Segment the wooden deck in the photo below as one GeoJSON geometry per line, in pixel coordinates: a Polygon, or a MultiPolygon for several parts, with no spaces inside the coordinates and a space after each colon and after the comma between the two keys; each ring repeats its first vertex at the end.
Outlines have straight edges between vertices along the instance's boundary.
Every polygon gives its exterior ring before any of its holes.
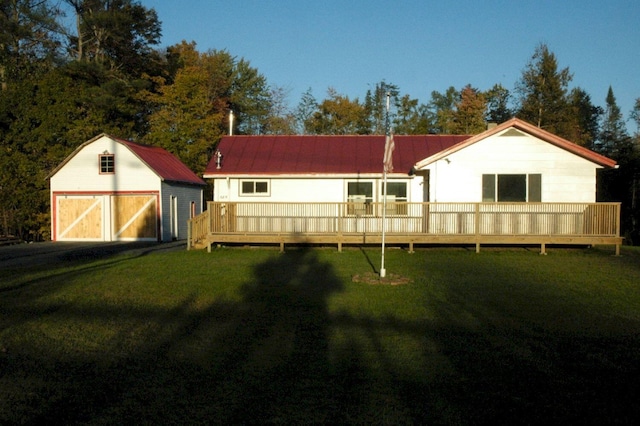
{"type": "Polygon", "coordinates": [[[381,244],[384,222],[385,244],[408,246],[412,252],[415,245],[475,245],[477,252],[484,245],[537,245],[544,254],[547,245],[615,245],[617,255],[623,240],[620,236],[620,203],[387,203],[384,213],[382,203],[301,203],[209,202],[205,212],[189,221],[188,248],[210,248],[214,244],[278,244],[283,251],[286,244],[307,244],[336,245],[340,251],[343,245],[366,245],[381,244]]]}

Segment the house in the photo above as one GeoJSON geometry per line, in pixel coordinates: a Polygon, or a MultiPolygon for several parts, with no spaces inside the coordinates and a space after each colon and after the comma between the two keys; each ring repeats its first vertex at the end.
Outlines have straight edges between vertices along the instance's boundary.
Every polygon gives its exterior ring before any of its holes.
{"type": "Polygon", "coordinates": [[[187,220],[203,211],[203,188],[207,184],[174,156],[162,148],[142,145],[105,134],[101,134],[81,145],[58,166],[48,177],[50,184],[52,241],[168,241],[187,238],[187,220]]]}
{"type": "MultiPolygon", "coordinates": [[[[616,166],[614,161],[518,119],[512,119],[475,136],[447,135],[394,136],[393,171],[387,175],[387,200],[405,202],[596,202],[596,173],[598,169],[616,166]]],[[[344,202],[361,201],[366,204],[383,201],[383,160],[385,136],[279,136],[224,136],[205,171],[204,178],[214,180],[213,201],[306,202],[344,202]]]]}
{"type": "Polygon", "coordinates": [[[543,253],[547,244],[614,244],[618,253],[620,244],[620,203],[596,203],[597,170],[617,166],[614,161],[518,119],[512,119],[475,136],[444,135],[394,136],[393,171],[383,174],[385,136],[229,136],[222,139],[204,174],[214,185],[213,199],[203,214],[189,221],[190,237],[188,247],[200,247],[223,243],[279,243],[281,248],[290,243],[346,244],[378,244],[382,241],[408,245],[411,251],[414,244],[475,244],[477,252],[482,244],[539,244],[543,253]]]}

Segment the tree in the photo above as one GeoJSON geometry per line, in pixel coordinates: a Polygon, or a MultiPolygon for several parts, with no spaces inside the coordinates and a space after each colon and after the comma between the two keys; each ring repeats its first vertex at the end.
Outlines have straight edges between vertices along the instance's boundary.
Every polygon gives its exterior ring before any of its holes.
{"type": "Polygon", "coordinates": [[[598,150],[603,153],[619,161],[627,155],[630,149],[631,142],[626,130],[623,116],[617,102],[611,86],[609,86],[605,102],[607,102],[603,116],[600,135],[598,143],[598,150]]]}
{"type": "Polygon", "coordinates": [[[424,104],[419,104],[417,99],[413,99],[408,95],[403,95],[396,103],[396,114],[393,123],[393,131],[397,134],[427,134],[429,131],[430,125],[427,108],[424,104]]]}
{"type": "Polygon", "coordinates": [[[324,100],[319,104],[318,109],[309,120],[309,127],[312,134],[340,135],[351,134],[367,134],[369,131],[367,124],[367,118],[366,109],[360,103],[357,98],[353,101],[347,96],[341,95],[334,88],[329,88],[327,92],[328,98],[324,100]]]}
{"type": "Polygon", "coordinates": [[[622,203],[621,216],[621,228],[628,241],[636,244],[640,243],[639,236],[640,213],[637,200],[638,192],[638,183],[640,179],[640,152],[627,133],[623,117],[611,87],[608,88],[605,111],[603,115],[600,135],[597,146],[599,151],[617,161],[619,166],[618,170],[606,170],[601,173],[600,187],[603,200],[608,201],[618,201],[622,203]]]}
{"type": "Polygon", "coordinates": [[[38,68],[48,68],[57,62],[60,57],[61,40],[58,36],[62,30],[56,19],[61,15],[60,10],[45,1],[37,0],[13,0],[0,2],[0,90],[6,90],[8,84],[18,81],[31,74],[38,68]]]}
{"type": "Polygon", "coordinates": [[[455,110],[453,114],[453,120],[452,133],[457,134],[475,134],[480,133],[486,129],[486,124],[484,119],[486,108],[486,101],[484,96],[479,90],[474,88],[469,84],[460,91],[459,99],[455,104],[455,110]]]}
{"type": "Polygon", "coordinates": [[[310,88],[302,94],[301,99],[296,108],[294,114],[296,121],[296,127],[299,133],[304,134],[308,134],[312,133],[312,121],[313,116],[318,110],[318,104],[312,93],[312,89],[310,88]]]}
{"type": "Polygon", "coordinates": [[[280,87],[272,87],[270,91],[270,100],[271,108],[269,112],[266,124],[265,133],[270,134],[286,134],[288,135],[296,133],[296,119],[294,115],[287,106],[287,91],[280,87]]]}
{"type": "Polygon", "coordinates": [[[144,140],[149,143],[163,147],[180,158],[184,163],[197,173],[202,173],[214,150],[214,146],[227,129],[227,118],[231,109],[236,117],[236,128],[239,133],[263,133],[268,129],[270,113],[272,105],[271,98],[265,78],[245,60],[238,60],[225,51],[210,51],[199,54],[194,43],[183,43],[170,49],[174,63],[181,64],[169,85],[164,79],[157,79],[159,86],[158,93],[148,92],[146,98],[152,106],[153,111],[149,119],[150,129],[144,140]]]}
{"type": "Polygon", "coordinates": [[[500,84],[496,84],[490,89],[484,93],[484,95],[486,102],[486,114],[485,118],[486,122],[500,124],[510,119],[513,115],[513,111],[509,108],[509,104],[511,97],[509,90],[505,88],[500,84]]]}
{"type": "Polygon", "coordinates": [[[568,133],[570,110],[567,100],[568,83],[573,79],[568,67],[560,70],[555,56],[545,44],[539,44],[523,72],[520,81],[515,85],[520,97],[520,105],[516,115],[520,118],[530,122],[541,128],[561,136],[566,137],[568,133]]]}
{"type": "Polygon", "coordinates": [[[459,101],[459,92],[451,85],[444,94],[434,91],[431,94],[431,99],[427,106],[429,113],[432,127],[428,133],[445,134],[452,134],[455,126],[454,121],[456,103],[459,101]]]}
{"type": "Polygon", "coordinates": [[[76,35],[69,38],[77,60],[104,64],[107,68],[118,69],[129,75],[139,75],[150,68],[152,64],[158,60],[156,53],[152,47],[159,44],[161,33],[160,23],[154,9],[148,9],[135,0],[65,0],[73,9],[76,15],[76,35]]]}
{"type": "MultiPolygon", "coordinates": [[[[387,94],[394,103],[394,110],[397,109],[397,101],[399,94],[399,88],[395,85],[383,81],[375,85],[374,91],[368,90],[365,97],[364,107],[367,120],[368,133],[381,135],[386,134],[388,124],[390,125],[391,121],[387,122],[387,118],[393,121],[393,112],[387,112],[387,94]]],[[[391,104],[389,109],[391,110],[391,104]]]]}
{"type": "Polygon", "coordinates": [[[630,116],[633,121],[635,122],[636,126],[636,137],[640,137],[640,98],[637,98],[635,101],[634,107],[631,112],[630,116]]]}
{"type": "Polygon", "coordinates": [[[577,144],[588,148],[594,150],[596,149],[596,142],[599,131],[599,120],[603,112],[602,107],[594,106],[588,93],[580,88],[574,88],[569,95],[569,104],[572,110],[571,118],[572,122],[567,139],[577,144]]]}

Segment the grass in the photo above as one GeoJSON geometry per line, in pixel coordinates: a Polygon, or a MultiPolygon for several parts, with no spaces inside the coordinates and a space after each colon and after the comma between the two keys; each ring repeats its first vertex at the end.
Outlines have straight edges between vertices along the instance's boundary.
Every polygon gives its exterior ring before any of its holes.
{"type": "Polygon", "coordinates": [[[211,253],[200,251],[159,252],[142,256],[126,255],[70,261],[55,267],[3,270],[0,280],[0,424],[62,423],[67,424],[224,424],[235,423],[462,424],[497,423],[538,424],[553,421],[575,424],[631,424],[639,419],[640,335],[640,251],[627,247],[619,258],[606,249],[558,249],[544,256],[525,249],[484,249],[480,255],[460,248],[432,248],[411,254],[398,250],[387,250],[386,271],[411,279],[408,285],[372,285],[352,281],[352,276],[376,271],[380,258],[379,248],[345,250],[342,254],[330,249],[293,249],[283,254],[271,249],[218,249],[211,253]]]}

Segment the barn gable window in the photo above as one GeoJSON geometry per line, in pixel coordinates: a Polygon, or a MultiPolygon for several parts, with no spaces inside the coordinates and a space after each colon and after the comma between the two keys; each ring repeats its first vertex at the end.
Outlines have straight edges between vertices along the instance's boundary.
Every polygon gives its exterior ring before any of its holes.
{"type": "Polygon", "coordinates": [[[269,182],[268,180],[242,180],[240,183],[240,196],[270,196],[269,182]]]}
{"type": "Polygon", "coordinates": [[[115,173],[114,164],[115,166],[114,158],[114,154],[102,154],[99,156],[100,170],[100,174],[111,174],[115,173]]]}
{"type": "Polygon", "coordinates": [[[482,202],[541,202],[541,174],[484,174],[482,177],[482,202]]]}

